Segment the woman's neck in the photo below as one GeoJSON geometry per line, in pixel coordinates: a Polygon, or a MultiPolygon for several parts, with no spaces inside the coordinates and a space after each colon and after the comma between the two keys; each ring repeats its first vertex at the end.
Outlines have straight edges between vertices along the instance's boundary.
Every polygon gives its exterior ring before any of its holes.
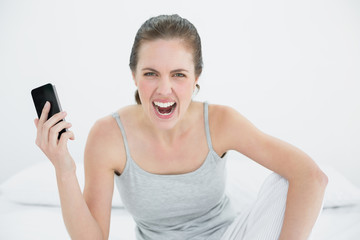
{"type": "Polygon", "coordinates": [[[141,116],[139,119],[139,123],[142,129],[144,127],[144,131],[149,134],[154,141],[163,146],[167,146],[175,144],[177,140],[182,138],[194,125],[196,121],[196,116],[195,103],[191,102],[185,114],[178,121],[172,128],[168,129],[159,129],[150,121],[148,116],[144,112],[141,107],[141,116]]]}

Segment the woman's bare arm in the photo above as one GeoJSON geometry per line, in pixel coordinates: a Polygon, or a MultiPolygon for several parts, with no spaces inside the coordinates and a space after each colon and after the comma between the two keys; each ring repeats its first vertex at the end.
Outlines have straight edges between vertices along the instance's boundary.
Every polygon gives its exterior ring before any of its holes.
{"type": "MultiPolygon", "coordinates": [[[[101,227],[101,225],[92,214],[85,200],[80,188],[76,175],[76,166],[67,148],[67,143],[68,139],[74,139],[74,135],[70,130],[62,134],[60,140],[57,139],[59,132],[64,128],[68,128],[72,125],[64,121],[57,124],[55,124],[65,117],[66,113],[60,113],[56,114],[46,121],[50,107],[49,102],[44,108],[40,119],[35,119],[35,124],[37,128],[37,134],[36,143],[49,159],[55,167],[57,181],[63,217],[67,230],[72,239],[104,239],[108,234],[101,227]]],[[[108,183],[112,187],[112,182],[109,174],[102,184],[108,183]]],[[[104,198],[112,196],[112,191],[111,194],[105,195],[104,198]]]]}
{"type": "Polygon", "coordinates": [[[65,225],[70,236],[72,240],[79,239],[94,239],[98,240],[105,239],[105,233],[102,232],[100,227],[96,220],[92,215],[86,203],[80,188],[76,175],[74,170],[74,172],[69,172],[65,174],[57,173],[57,181],[59,193],[61,204],[62,213],[65,225]]]}
{"type": "Polygon", "coordinates": [[[110,227],[111,210],[114,185],[114,172],[117,171],[122,172],[120,165],[125,162],[126,156],[120,130],[114,118],[108,116],[99,120],[98,120],[92,128],[89,135],[86,145],[84,157],[85,178],[84,197],[87,204],[92,214],[96,220],[98,222],[103,233],[104,239],[108,239],[110,227]]]}
{"type": "Polygon", "coordinates": [[[286,178],[289,182],[287,201],[282,231],[279,239],[307,239],[317,218],[321,208],[325,190],[327,183],[327,177],[310,157],[302,151],[295,147],[285,142],[270,136],[262,132],[236,111],[230,107],[215,106],[209,107],[209,114],[212,114],[214,124],[212,125],[217,135],[217,147],[221,153],[228,150],[235,150],[245,155],[256,162],[286,178]]]}

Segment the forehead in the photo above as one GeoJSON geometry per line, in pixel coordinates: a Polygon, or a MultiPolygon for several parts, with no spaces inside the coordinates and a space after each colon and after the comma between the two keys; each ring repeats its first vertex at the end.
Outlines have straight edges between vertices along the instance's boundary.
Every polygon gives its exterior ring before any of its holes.
{"type": "Polygon", "coordinates": [[[138,55],[138,66],[141,70],[141,68],[150,66],[156,68],[162,68],[166,67],[171,68],[192,68],[194,67],[192,50],[185,44],[183,40],[179,39],[167,39],[169,40],[161,39],[150,41],[145,41],[141,44],[138,55]]]}

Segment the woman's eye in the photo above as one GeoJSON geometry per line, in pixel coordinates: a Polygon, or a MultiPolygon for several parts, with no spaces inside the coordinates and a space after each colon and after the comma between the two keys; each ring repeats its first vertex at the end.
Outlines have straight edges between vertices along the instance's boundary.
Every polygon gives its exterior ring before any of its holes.
{"type": "Polygon", "coordinates": [[[185,77],[185,75],[181,73],[177,73],[173,76],[178,77],[185,77]]]}
{"type": "Polygon", "coordinates": [[[156,74],[152,72],[148,72],[143,75],[145,76],[156,76],[156,74]]]}

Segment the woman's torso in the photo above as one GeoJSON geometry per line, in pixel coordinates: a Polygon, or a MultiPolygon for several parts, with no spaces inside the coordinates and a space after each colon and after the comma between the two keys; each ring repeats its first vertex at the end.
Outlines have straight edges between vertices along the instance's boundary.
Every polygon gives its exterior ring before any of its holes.
{"type": "Polygon", "coordinates": [[[204,118],[208,116],[207,105],[205,110],[205,103],[193,103],[192,109],[194,114],[189,122],[188,128],[184,127],[182,133],[170,143],[158,143],[138,121],[137,111],[141,111],[141,106],[132,106],[121,110],[116,114],[119,122],[118,129],[114,129],[114,133],[119,133],[120,125],[122,139],[118,139],[117,143],[123,142],[118,153],[123,156],[117,158],[120,160],[114,168],[120,175],[115,181],[125,206],[133,216],[137,224],[137,239],[218,239],[235,216],[228,199],[224,193],[225,187],[225,162],[214,149],[211,143],[209,121],[204,118]]]}

